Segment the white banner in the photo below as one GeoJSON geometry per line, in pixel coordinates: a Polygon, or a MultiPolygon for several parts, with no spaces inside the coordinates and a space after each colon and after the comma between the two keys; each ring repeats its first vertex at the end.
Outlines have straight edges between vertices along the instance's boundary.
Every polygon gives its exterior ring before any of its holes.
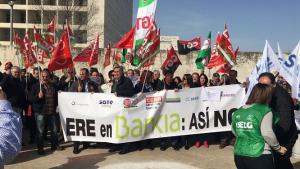
{"type": "Polygon", "coordinates": [[[65,141],[79,141],[102,142],[118,143],[129,142],[154,138],[196,134],[226,131],[230,131],[231,115],[236,109],[240,107],[245,96],[244,88],[239,85],[229,85],[227,86],[209,87],[205,88],[183,89],[178,92],[172,91],[164,91],[148,94],[143,94],[133,98],[120,98],[112,94],[88,93],[69,93],[63,92],[59,94],[58,100],[61,120],[65,141]]]}

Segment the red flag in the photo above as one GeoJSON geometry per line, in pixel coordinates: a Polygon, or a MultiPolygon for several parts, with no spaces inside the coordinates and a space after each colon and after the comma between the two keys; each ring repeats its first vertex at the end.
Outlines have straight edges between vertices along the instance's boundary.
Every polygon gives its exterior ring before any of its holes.
{"type": "Polygon", "coordinates": [[[164,74],[167,73],[171,73],[173,74],[177,69],[180,64],[181,66],[181,62],[178,57],[178,56],[175,51],[173,47],[174,46],[172,46],[170,51],[168,51],[166,60],[164,62],[162,65],[161,69],[163,70],[164,74]]]}
{"type": "Polygon", "coordinates": [[[227,63],[219,67],[216,71],[218,73],[222,73],[229,74],[230,71],[232,67],[231,66],[230,67],[227,63]]]}
{"type": "Polygon", "coordinates": [[[160,44],[160,30],[159,28],[155,34],[154,33],[152,38],[153,40],[153,41],[148,48],[146,52],[147,54],[143,61],[141,62],[141,66],[143,66],[145,67],[144,63],[145,65],[146,63],[146,66],[150,64],[150,66],[153,60],[154,62],[156,54],[159,52],[160,44]]]}
{"type": "Polygon", "coordinates": [[[234,53],[235,59],[236,59],[238,54],[239,48],[238,46],[234,53]]]}
{"type": "Polygon", "coordinates": [[[20,38],[17,33],[14,33],[14,37],[15,47],[16,49],[15,54],[19,56],[18,57],[21,55],[22,56],[18,59],[21,59],[21,65],[23,68],[24,59],[24,55],[22,58],[23,52],[24,50],[25,52],[25,47],[24,43],[20,38]]]}
{"type": "Polygon", "coordinates": [[[225,38],[228,39],[228,40],[231,44],[230,39],[229,32],[227,26],[227,25],[225,22],[224,29],[223,36],[227,37],[225,38]]]}
{"type": "Polygon", "coordinates": [[[226,24],[225,23],[225,28],[218,45],[217,47],[220,53],[224,58],[229,65],[234,66],[235,64],[235,57],[234,53],[230,39],[228,31],[226,24]]]}
{"type": "Polygon", "coordinates": [[[15,43],[21,50],[25,48],[24,42],[21,40],[17,33],[15,33],[14,36],[15,43]]]}
{"type": "Polygon", "coordinates": [[[67,68],[72,64],[73,64],[69,41],[66,30],[64,31],[60,40],[56,48],[53,53],[50,61],[48,67],[49,70],[52,71],[58,70],[62,69],[67,68]]]}
{"type": "Polygon", "coordinates": [[[75,62],[89,62],[91,57],[93,53],[93,48],[94,50],[95,44],[96,46],[98,42],[99,45],[99,34],[96,39],[87,47],[76,56],[73,60],[75,62]]]}
{"type": "Polygon", "coordinates": [[[122,63],[121,62],[121,58],[119,54],[118,55],[118,50],[116,49],[115,48],[113,58],[114,62],[122,63]]]}
{"type": "Polygon", "coordinates": [[[136,55],[142,59],[142,61],[148,58],[148,57],[153,55],[156,54],[157,51],[158,53],[160,41],[160,31],[161,30],[157,29],[156,23],[157,22],[153,21],[151,26],[149,30],[146,34],[144,40],[144,42],[138,50],[137,49],[136,55]]]}
{"type": "Polygon", "coordinates": [[[226,62],[221,54],[219,54],[217,47],[221,38],[221,36],[219,32],[218,31],[218,35],[217,35],[214,47],[212,51],[211,57],[208,65],[207,66],[208,69],[211,69],[218,66],[225,64],[226,62]]]}
{"type": "Polygon", "coordinates": [[[216,72],[221,73],[227,73],[227,75],[233,66],[234,66],[235,62],[238,52],[239,48],[238,48],[234,51],[231,43],[229,34],[226,23],[225,26],[224,31],[221,37],[218,45],[218,49],[222,55],[223,56],[223,60],[227,63],[225,63],[221,66],[220,66],[216,72]]]}
{"type": "Polygon", "coordinates": [[[46,34],[45,38],[47,43],[51,45],[53,45],[55,42],[54,41],[55,25],[55,17],[53,17],[48,25],[47,33],[46,34]]]}
{"type": "Polygon", "coordinates": [[[44,64],[44,58],[45,58],[47,54],[45,53],[46,52],[39,48],[35,49],[37,50],[36,54],[36,58],[39,63],[44,64]]]}
{"type": "Polygon", "coordinates": [[[42,59],[47,57],[48,59],[49,57],[49,56],[54,50],[54,46],[48,43],[48,41],[44,39],[41,35],[36,29],[34,26],[34,37],[37,44],[38,49],[36,50],[38,50],[37,55],[40,55],[36,57],[42,59]]]}
{"type": "Polygon", "coordinates": [[[99,49],[99,33],[94,43],[92,51],[90,57],[88,65],[91,67],[92,66],[97,64],[98,63],[99,49]]]}
{"type": "Polygon", "coordinates": [[[67,22],[66,25],[67,26],[63,29],[68,32],[69,36],[73,36],[73,32],[69,24],[69,22],[67,22]]]}
{"type": "Polygon", "coordinates": [[[114,45],[114,48],[118,48],[131,49],[133,48],[134,37],[135,31],[135,25],[128,33],[123,36],[121,40],[114,45]]]}
{"type": "Polygon", "coordinates": [[[103,66],[104,68],[110,65],[111,64],[110,60],[111,54],[111,46],[109,42],[107,49],[106,50],[104,65],[103,66]]]}
{"type": "Polygon", "coordinates": [[[32,42],[29,38],[29,32],[27,32],[23,40],[24,44],[24,48],[25,47],[22,51],[22,52],[24,59],[25,68],[27,68],[33,66],[37,61],[37,60],[34,54],[34,47],[32,42]]]}

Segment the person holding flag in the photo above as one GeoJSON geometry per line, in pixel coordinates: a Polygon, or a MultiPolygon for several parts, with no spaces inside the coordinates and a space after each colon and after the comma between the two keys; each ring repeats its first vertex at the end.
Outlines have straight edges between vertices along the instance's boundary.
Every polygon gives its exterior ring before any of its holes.
{"type": "Polygon", "coordinates": [[[58,92],[56,87],[50,81],[50,74],[49,70],[45,69],[41,72],[41,77],[40,81],[41,85],[38,83],[32,86],[32,89],[29,94],[29,100],[32,104],[32,108],[35,113],[36,124],[37,128],[37,146],[38,150],[37,150],[39,155],[45,155],[44,146],[44,136],[45,132],[44,128],[47,123],[51,132],[51,150],[62,150],[63,148],[59,146],[58,137],[57,131],[58,131],[56,119],[56,115],[57,97],[58,99],[57,92],[58,92]]]}

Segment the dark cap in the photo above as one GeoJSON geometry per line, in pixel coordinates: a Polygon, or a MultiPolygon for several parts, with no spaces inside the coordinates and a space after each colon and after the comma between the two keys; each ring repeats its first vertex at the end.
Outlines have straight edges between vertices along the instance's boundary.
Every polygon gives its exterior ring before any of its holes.
{"type": "Polygon", "coordinates": [[[213,77],[220,77],[219,73],[213,73],[213,77]]]}

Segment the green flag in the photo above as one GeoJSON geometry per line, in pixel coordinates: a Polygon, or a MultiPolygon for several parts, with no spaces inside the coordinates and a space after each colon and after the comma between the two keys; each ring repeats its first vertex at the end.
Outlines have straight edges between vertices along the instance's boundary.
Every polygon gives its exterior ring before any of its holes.
{"type": "Polygon", "coordinates": [[[126,62],[126,56],[128,52],[127,49],[124,48],[122,54],[121,62],[124,63],[126,62]]]}
{"type": "Polygon", "coordinates": [[[206,40],[205,40],[203,45],[200,50],[196,59],[195,62],[197,69],[199,69],[204,70],[205,66],[206,65],[207,65],[211,55],[211,33],[210,31],[206,40]]]}

